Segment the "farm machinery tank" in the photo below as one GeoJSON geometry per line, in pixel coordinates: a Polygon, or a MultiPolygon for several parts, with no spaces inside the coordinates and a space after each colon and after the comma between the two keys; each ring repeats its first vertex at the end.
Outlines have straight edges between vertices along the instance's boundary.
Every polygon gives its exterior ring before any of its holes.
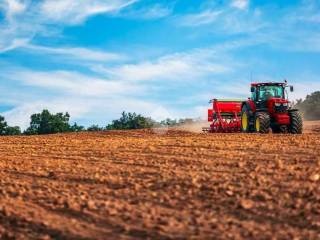
{"type": "Polygon", "coordinates": [[[281,83],[270,82],[266,83],[251,83],[251,97],[245,101],[237,100],[222,100],[214,99],[209,102],[213,104],[212,109],[208,109],[208,120],[211,124],[209,128],[204,128],[204,131],[213,132],[221,132],[268,133],[271,128],[273,133],[283,133],[300,134],[302,133],[303,123],[302,118],[298,110],[290,107],[290,103],[287,98],[287,93],[286,89],[289,87],[291,92],[293,92],[293,86],[288,86],[287,82],[281,83]]]}
{"type": "Polygon", "coordinates": [[[240,131],[241,123],[240,118],[241,120],[241,107],[242,101],[240,100],[228,100],[218,99],[214,99],[209,102],[214,106],[210,109],[208,109],[208,121],[212,123],[211,124],[209,128],[205,128],[203,129],[204,131],[213,132],[238,132],[240,131]]]}

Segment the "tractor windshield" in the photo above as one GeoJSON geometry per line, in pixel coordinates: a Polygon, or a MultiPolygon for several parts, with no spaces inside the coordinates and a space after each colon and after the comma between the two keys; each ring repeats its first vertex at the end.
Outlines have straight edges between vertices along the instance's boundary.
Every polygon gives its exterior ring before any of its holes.
{"type": "Polygon", "coordinates": [[[284,91],[283,86],[276,85],[272,85],[268,86],[269,85],[265,86],[260,86],[258,89],[258,100],[260,100],[264,101],[269,99],[270,98],[284,98],[284,91]]]}

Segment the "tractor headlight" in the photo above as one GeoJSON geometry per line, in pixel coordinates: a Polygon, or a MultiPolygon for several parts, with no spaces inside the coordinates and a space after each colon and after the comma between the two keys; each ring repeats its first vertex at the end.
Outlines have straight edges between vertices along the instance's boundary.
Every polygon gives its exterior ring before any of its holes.
{"type": "Polygon", "coordinates": [[[283,103],[283,106],[287,107],[288,105],[288,103],[283,103]]]}
{"type": "Polygon", "coordinates": [[[280,107],[281,105],[281,103],[275,103],[276,108],[277,107],[280,107]]]}

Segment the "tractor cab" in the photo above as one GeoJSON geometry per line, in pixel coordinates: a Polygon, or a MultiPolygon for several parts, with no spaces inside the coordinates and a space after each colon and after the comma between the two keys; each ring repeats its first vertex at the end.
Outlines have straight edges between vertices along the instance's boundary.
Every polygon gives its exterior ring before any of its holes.
{"type": "MultiPolygon", "coordinates": [[[[286,88],[288,87],[287,83],[276,83],[270,82],[272,83],[255,83],[251,84],[251,99],[255,104],[256,109],[261,110],[267,109],[269,108],[270,113],[279,111],[283,112],[287,110],[289,105],[286,88]]],[[[292,93],[293,89],[293,86],[290,86],[290,90],[292,93]]]]}
{"type": "MultiPolygon", "coordinates": [[[[286,99],[286,90],[287,84],[285,83],[252,83],[251,86],[251,99],[256,102],[265,102],[272,98],[282,99],[286,99]]],[[[291,85],[290,90],[293,91],[293,87],[291,85]]]]}
{"type": "Polygon", "coordinates": [[[302,133],[302,119],[300,114],[297,109],[290,108],[286,88],[289,87],[291,92],[293,91],[293,87],[288,85],[286,81],[285,82],[251,83],[251,97],[247,101],[242,103],[241,126],[241,130],[244,132],[253,132],[268,133],[270,128],[275,134],[280,132],[284,133],[288,132],[293,133],[302,133]]]}

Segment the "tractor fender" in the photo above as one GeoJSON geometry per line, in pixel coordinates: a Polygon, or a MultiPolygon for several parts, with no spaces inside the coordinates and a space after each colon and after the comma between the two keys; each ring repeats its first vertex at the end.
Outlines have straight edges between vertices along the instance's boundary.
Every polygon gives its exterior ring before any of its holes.
{"type": "Polygon", "coordinates": [[[251,105],[249,101],[251,100],[244,102],[243,102],[241,106],[241,111],[245,105],[249,111],[250,118],[251,117],[255,116],[254,115],[254,111],[255,112],[251,105]]]}

